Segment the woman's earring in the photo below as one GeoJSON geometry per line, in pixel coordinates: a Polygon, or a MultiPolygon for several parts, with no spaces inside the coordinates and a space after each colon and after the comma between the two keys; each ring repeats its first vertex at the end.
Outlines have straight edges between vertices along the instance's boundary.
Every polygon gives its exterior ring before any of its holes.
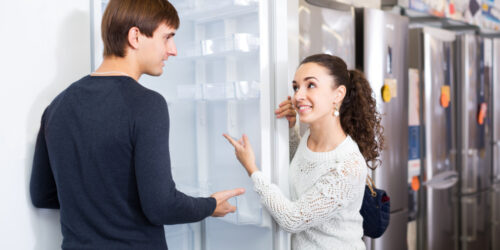
{"type": "Polygon", "coordinates": [[[335,105],[334,112],[334,116],[337,117],[339,116],[339,111],[337,105],[335,105]]]}

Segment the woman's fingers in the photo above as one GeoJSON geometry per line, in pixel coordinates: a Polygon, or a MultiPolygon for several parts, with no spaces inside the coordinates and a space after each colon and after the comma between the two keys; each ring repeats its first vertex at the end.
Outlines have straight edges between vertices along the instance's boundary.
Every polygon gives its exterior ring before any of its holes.
{"type": "Polygon", "coordinates": [[[288,110],[285,112],[284,113],[285,116],[291,116],[295,117],[296,115],[296,111],[292,109],[288,110]]]}
{"type": "Polygon", "coordinates": [[[223,134],[223,135],[233,146],[233,147],[237,148],[240,147],[240,143],[239,143],[236,141],[230,136],[226,134],[223,134]]]}
{"type": "Polygon", "coordinates": [[[243,134],[242,138],[243,140],[243,144],[244,142],[245,147],[249,147],[251,146],[247,135],[245,134],[243,134]]]}
{"type": "Polygon", "coordinates": [[[290,109],[293,109],[293,107],[292,103],[288,103],[284,105],[279,107],[276,111],[282,112],[290,109]]]}
{"type": "Polygon", "coordinates": [[[279,107],[286,105],[287,103],[291,103],[291,98],[292,97],[288,96],[287,100],[283,101],[279,104],[279,107]]]}
{"type": "Polygon", "coordinates": [[[288,115],[294,115],[295,113],[295,111],[291,103],[290,103],[281,107],[276,110],[275,109],[275,114],[276,114],[278,118],[288,115]]]}

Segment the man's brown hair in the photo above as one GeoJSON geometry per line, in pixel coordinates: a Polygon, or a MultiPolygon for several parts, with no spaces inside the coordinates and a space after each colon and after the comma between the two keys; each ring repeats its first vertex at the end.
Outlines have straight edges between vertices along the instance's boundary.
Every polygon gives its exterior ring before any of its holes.
{"type": "Polygon", "coordinates": [[[110,0],[102,17],[101,29],[101,33],[104,45],[104,56],[113,56],[124,57],[126,45],[128,44],[128,33],[131,27],[137,27],[141,33],[148,37],[152,37],[153,33],[159,25],[163,22],[168,26],[172,28],[178,29],[180,23],[178,15],[176,10],[171,3],[166,0],[110,0]]]}

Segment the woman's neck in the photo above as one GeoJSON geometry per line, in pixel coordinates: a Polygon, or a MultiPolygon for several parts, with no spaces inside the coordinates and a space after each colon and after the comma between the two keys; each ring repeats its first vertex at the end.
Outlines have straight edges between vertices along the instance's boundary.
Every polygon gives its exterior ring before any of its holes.
{"type": "Polygon", "coordinates": [[[317,121],[311,124],[309,128],[310,130],[310,135],[307,141],[307,145],[310,150],[316,152],[327,152],[333,150],[340,144],[344,141],[347,136],[343,130],[340,123],[340,118],[334,117],[324,117],[326,118],[317,121]]]}

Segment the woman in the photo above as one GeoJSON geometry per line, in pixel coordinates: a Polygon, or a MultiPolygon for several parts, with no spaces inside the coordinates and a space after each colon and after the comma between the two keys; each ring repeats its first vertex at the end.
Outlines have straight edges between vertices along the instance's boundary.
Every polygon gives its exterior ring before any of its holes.
{"type": "Polygon", "coordinates": [[[292,233],[292,249],[366,249],[363,240],[362,217],[359,212],[363,199],[368,164],[374,170],[383,143],[382,130],[380,123],[380,115],[376,110],[376,102],[369,84],[360,71],[347,69],[345,62],[339,57],[323,54],[309,56],[304,59],[297,70],[293,81],[294,97],[281,103],[276,112],[278,118],[287,117],[290,129],[294,127],[296,121],[295,116],[297,110],[301,122],[308,124],[309,128],[300,140],[295,130],[291,129],[290,140],[292,159],[289,171],[291,200],[287,199],[257,168],[253,151],[246,134],[237,142],[228,135],[224,135],[235,148],[237,157],[253,180],[255,188],[265,206],[283,229],[292,233]]]}

